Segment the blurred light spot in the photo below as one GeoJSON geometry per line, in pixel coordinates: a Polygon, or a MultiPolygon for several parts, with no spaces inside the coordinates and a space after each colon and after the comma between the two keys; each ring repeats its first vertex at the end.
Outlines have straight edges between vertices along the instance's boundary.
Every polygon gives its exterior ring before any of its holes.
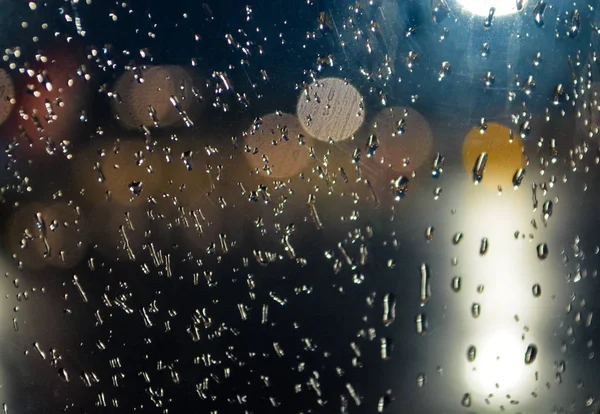
{"type": "Polygon", "coordinates": [[[502,16],[518,12],[528,0],[519,1],[517,0],[457,0],[464,10],[471,13],[481,16],[489,16],[491,8],[495,8],[494,16],[502,16]]]}
{"type": "Polygon", "coordinates": [[[499,185],[508,187],[512,185],[512,179],[516,171],[523,167],[524,159],[522,152],[522,143],[520,138],[511,132],[509,128],[496,123],[490,122],[484,131],[479,127],[475,127],[466,135],[463,146],[463,164],[465,169],[469,174],[473,174],[473,168],[481,154],[487,154],[483,177],[482,176],[481,185],[486,185],[495,188],[499,185]]]}
{"type": "Polygon", "coordinates": [[[337,78],[325,78],[307,86],[302,92],[298,102],[297,112],[301,123],[312,136],[324,141],[332,140],[338,141],[350,138],[362,124],[364,119],[364,108],[363,99],[357,89],[344,80],[337,78]]]}

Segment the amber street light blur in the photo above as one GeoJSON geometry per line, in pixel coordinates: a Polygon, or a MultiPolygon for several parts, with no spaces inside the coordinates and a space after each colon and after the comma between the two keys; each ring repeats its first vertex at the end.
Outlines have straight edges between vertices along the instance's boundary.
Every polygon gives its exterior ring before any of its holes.
{"type": "Polygon", "coordinates": [[[524,165],[523,145],[519,134],[513,133],[511,129],[498,123],[486,123],[483,119],[481,125],[473,128],[464,139],[462,151],[463,163],[465,170],[474,177],[474,182],[492,188],[496,187],[509,189],[511,185],[519,187],[525,174],[524,165]]]}
{"type": "Polygon", "coordinates": [[[156,197],[166,181],[163,176],[164,165],[166,162],[161,148],[151,148],[150,152],[142,139],[128,136],[113,139],[102,139],[89,145],[73,157],[77,173],[74,179],[77,189],[88,203],[96,203],[106,200],[110,200],[123,206],[140,206],[146,203],[149,197],[156,197]]]}
{"type": "Polygon", "coordinates": [[[114,115],[125,128],[136,129],[141,126],[150,127],[193,126],[194,122],[205,106],[203,97],[205,88],[200,77],[190,68],[171,65],[143,68],[133,68],[123,74],[116,82],[110,95],[112,99],[111,104],[114,115]]]}

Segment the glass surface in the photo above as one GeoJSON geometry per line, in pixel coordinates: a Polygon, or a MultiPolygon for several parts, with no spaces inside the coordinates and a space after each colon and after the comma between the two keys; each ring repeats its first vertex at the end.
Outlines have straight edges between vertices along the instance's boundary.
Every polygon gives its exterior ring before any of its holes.
{"type": "Polygon", "coordinates": [[[2,289],[0,367],[0,401],[5,413],[109,412],[178,413],[598,413],[600,366],[595,355],[598,341],[600,218],[597,213],[599,177],[598,0],[369,0],[204,1],[2,0],[1,4],[0,127],[1,152],[0,201],[2,289]]]}

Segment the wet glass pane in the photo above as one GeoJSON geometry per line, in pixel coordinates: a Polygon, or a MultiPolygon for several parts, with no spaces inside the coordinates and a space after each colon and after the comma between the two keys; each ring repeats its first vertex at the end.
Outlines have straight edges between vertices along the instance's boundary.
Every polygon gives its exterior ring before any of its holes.
{"type": "Polygon", "coordinates": [[[598,341],[600,219],[598,215],[600,106],[598,102],[600,2],[593,0],[296,0],[201,1],[5,0],[0,2],[0,142],[0,267],[2,271],[0,398],[4,413],[181,413],[595,413],[599,411],[600,364],[595,354],[598,341]]]}

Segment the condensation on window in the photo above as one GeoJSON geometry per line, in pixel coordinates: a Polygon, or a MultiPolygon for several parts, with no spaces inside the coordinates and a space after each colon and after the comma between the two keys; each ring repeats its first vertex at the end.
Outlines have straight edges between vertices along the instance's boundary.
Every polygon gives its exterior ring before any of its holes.
{"type": "Polygon", "coordinates": [[[600,114],[597,52],[600,29],[597,0],[325,0],[204,1],[0,0],[0,143],[0,241],[2,354],[0,358],[0,401],[4,413],[66,412],[221,413],[599,413],[596,313],[600,302],[598,216],[600,114]]]}

